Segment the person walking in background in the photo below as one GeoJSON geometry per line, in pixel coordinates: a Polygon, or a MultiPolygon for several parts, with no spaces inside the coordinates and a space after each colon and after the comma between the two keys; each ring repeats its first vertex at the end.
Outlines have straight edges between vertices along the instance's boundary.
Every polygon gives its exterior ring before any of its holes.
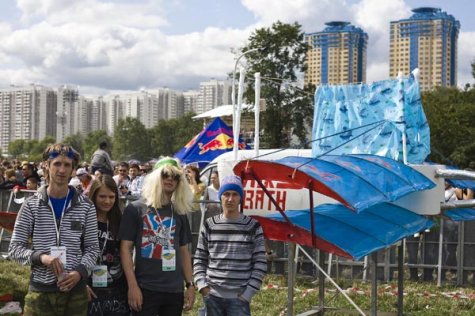
{"type": "Polygon", "coordinates": [[[140,175],[139,172],[139,165],[135,163],[131,163],[129,167],[129,174],[128,191],[128,195],[136,199],[140,198],[143,186],[144,180],[145,177],[140,175]]]}
{"type": "Polygon", "coordinates": [[[100,255],[89,279],[87,288],[89,303],[88,316],[111,316],[130,315],[130,310],[127,301],[127,284],[120,261],[120,243],[118,237],[119,230],[122,213],[119,204],[117,185],[110,175],[103,175],[93,181],[89,193],[89,197],[96,207],[100,255]]]}
{"type": "Polygon", "coordinates": [[[127,195],[128,191],[128,184],[130,180],[130,179],[128,175],[129,169],[129,164],[124,161],[119,163],[117,170],[117,174],[113,176],[113,178],[117,185],[119,189],[120,196],[123,197],[127,195]]]}
{"type": "Polygon", "coordinates": [[[200,176],[199,169],[195,166],[191,165],[187,165],[185,170],[186,172],[186,177],[187,179],[194,197],[193,201],[192,210],[194,211],[198,211],[200,210],[200,206],[199,202],[201,198],[206,187],[204,183],[201,181],[200,176]]]}
{"type": "Polygon", "coordinates": [[[212,171],[210,178],[210,184],[205,190],[203,195],[203,199],[209,201],[216,201],[216,203],[209,202],[205,204],[206,211],[205,214],[205,219],[217,215],[221,213],[221,207],[218,196],[218,192],[220,187],[218,171],[212,171]]]}
{"type": "Polygon", "coordinates": [[[107,142],[101,142],[98,149],[93,153],[91,160],[91,166],[92,174],[95,174],[96,170],[100,170],[102,172],[100,173],[105,173],[111,175],[112,177],[113,173],[113,168],[111,159],[109,153],[108,154],[107,149],[108,147],[107,142]]]}
{"type": "Polygon", "coordinates": [[[218,195],[222,205],[223,213],[207,219],[201,229],[197,248],[194,259],[193,272],[195,282],[204,300],[207,316],[240,316],[251,315],[250,304],[252,298],[260,288],[267,269],[267,264],[265,253],[263,230],[257,221],[241,213],[239,207],[244,193],[241,178],[236,176],[227,176],[222,180],[218,195]]]}
{"type": "Polygon", "coordinates": [[[43,152],[43,160],[45,161],[47,185],[42,187],[32,196],[26,199],[19,211],[9,247],[9,258],[25,265],[31,265],[31,273],[29,289],[25,299],[24,315],[87,315],[87,301],[86,284],[88,277],[88,272],[94,267],[99,251],[96,212],[94,205],[85,197],[79,194],[74,187],[68,185],[69,180],[79,161],[79,154],[70,146],[58,143],[50,146],[43,152]]]}
{"type": "Polygon", "coordinates": [[[189,247],[191,240],[191,231],[186,214],[190,210],[192,196],[183,171],[175,159],[167,157],[157,162],[152,173],[145,178],[142,194],[143,200],[131,202],[125,209],[121,223],[119,237],[121,241],[120,252],[122,264],[128,282],[128,302],[135,315],[174,316],[191,309],[194,303],[194,286],[192,282],[192,268],[189,247]],[[132,256],[132,250],[135,246],[135,270],[132,256]]]}

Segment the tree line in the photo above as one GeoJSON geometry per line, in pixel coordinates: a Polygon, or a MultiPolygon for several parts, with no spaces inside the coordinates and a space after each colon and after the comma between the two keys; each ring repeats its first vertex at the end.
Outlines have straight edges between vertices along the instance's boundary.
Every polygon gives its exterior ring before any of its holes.
{"type": "MultiPolygon", "coordinates": [[[[148,129],[136,118],[128,117],[120,120],[115,128],[112,136],[109,136],[105,130],[96,130],[84,136],[80,134],[71,135],[65,138],[63,142],[70,145],[78,151],[84,161],[89,161],[94,151],[98,148],[98,144],[105,141],[109,144],[109,148],[112,148],[112,158],[117,161],[127,161],[131,160],[146,161],[163,156],[172,156],[180,149],[194,136],[202,129],[202,122],[191,119],[196,114],[190,113],[180,118],[167,120],[160,120],[153,128],[148,129]]],[[[20,159],[26,159],[30,161],[42,161],[41,155],[44,149],[50,144],[56,141],[53,137],[48,136],[41,140],[17,140],[10,142],[8,148],[10,155],[20,159]]]]}

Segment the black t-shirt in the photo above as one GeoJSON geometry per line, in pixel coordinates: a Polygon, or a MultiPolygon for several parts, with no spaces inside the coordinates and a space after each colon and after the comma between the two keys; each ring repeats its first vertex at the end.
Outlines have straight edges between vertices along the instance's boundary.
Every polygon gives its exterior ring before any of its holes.
{"type": "Polygon", "coordinates": [[[186,215],[180,215],[172,211],[172,207],[169,205],[163,208],[156,210],[139,201],[128,204],[123,215],[119,232],[119,239],[122,240],[134,241],[135,251],[135,273],[137,281],[141,287],[150,290],[160,292],[176,293],[183,292],[183,283],[182,260],[179,248],[191,243],[191,232],[189,223],[186,215]],[[174,271],[162,271],[162,250],[171,248],[176,250],[176,266],[174,271]]]}
{"type": "MultiPolygon", "coordinates": [[[[98,235],[100,252],[98,262],[98,264],[107,266],[108,274],[108,288],[113,287],[126,287],[127,285],[124,272],[123,271],[120,260],[120,241],[115,237],[113,235],[110,229],[107,232],[107,223],[99,222],[98,220],[98,235]]],[[[90,285],[92,285],[92,278],[90,278],[90,285]]]]}

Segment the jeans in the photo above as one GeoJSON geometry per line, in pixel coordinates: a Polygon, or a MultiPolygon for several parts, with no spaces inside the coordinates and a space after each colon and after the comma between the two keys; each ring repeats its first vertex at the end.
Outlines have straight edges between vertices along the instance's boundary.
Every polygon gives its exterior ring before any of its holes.
{"type": "Polygon", "coordinates": [[[207,296],[203,298],[206,308],[206,316],[250,316],[250,306],[249,302],[244,301],[238,298],[222,298],[211,295],[207,296]]]}

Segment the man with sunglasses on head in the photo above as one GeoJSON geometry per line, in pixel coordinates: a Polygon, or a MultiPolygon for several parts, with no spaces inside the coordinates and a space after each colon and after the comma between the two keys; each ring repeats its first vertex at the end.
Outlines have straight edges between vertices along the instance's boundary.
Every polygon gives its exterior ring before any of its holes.
{"type": "Polygon", "coordinates": [[[79,161],[79,154],[70,146],[63,144],[55,144],[48,147],[43,153],[47,184],[39,189],[37,193],[25,200],[18,214],[9,249],[10,258],[24,265],[31,265],[31,273],[29,290],[25,298],[24,315],[86,315],[88,303],[86,284],[89,272],[93,269],[99,252],[96,213],[94,205],[86,198],[78,193],[74,187],[68,185],[72,173],[79,161]]]}
{"type": "Polygon", "coordinates": [[[183,311],[191,310],[195,299],[194,288],[192,281],[192,270],[191,257],[188,247],[191,242],[191,231],[186,214],[191,208],[192,195],[185,177],[183,170],[175,159],[167,157],[160,160],[155,164],[154,169],[146,178],[142,190],[142,200],[130,203],[126,208],[123,215],[119,232],[121,261],[128,285],[128,302],[135,315],[172,316],[181,315],[183,311]],[[132,251],[135,247],[135,263],[132,257],[132,251]]]}

